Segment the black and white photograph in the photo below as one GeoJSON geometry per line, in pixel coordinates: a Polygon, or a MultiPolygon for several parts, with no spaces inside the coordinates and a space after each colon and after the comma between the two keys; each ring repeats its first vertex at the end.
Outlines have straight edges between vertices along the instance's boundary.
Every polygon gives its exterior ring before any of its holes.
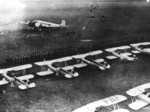
{"type": "Polygon", "coordinates": [[[150,112],[150,30],[150,0],[0,0],[0,112],[150,112]]]}

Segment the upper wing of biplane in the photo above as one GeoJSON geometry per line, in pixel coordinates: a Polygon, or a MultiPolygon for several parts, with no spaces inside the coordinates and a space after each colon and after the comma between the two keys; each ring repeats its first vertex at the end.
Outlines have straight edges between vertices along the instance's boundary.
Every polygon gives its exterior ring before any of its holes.
{"type": "Polygon", "coordinates": [[[95,112],[96,108],[103,106],[107,106],[105,107],[113,105],[126,100],[127,98],[125,96],[121,95],[113,95],[115,96],[110,96],[110,97],[99,100],[88,104],[77,109],[71,112],[95,112]]]}
{"type": "Polygon", "coordinates": [[[16,70],[14,71],[25,70],[31,68],[32,68],[32,64],[25,64],[27,65],[23,65],[9,68],[3,69],[3,70],[7,71],[5,72],[16,70]]]}
{"type": "Polygon", "coordinates": [[[116,104],[120,102],[122,102],[128,99],[124,96],[122,95],[113,95],[115,96],[111,96],[107,98],[103,99],[103,106],[108,106],[116,104]]]}
{"type": "Polygon", "coordinates": [[[144,90],[150,88],[150,83],[145,83],[147,84],[143,84],[134,88],[131,89],[126,92],[128,95],[133,96],[133,97],[138,95],[146,91],[144,90]]]}

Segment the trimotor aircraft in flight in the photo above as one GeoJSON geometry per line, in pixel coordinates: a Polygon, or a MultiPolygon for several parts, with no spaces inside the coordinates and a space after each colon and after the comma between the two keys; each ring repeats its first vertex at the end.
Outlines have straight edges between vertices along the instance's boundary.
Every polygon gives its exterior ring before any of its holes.
{"type": "Polygon", "coordinates": [[[68,27],[67,25],[66,27],[66,21],[65,20],[61,20],[63,21],[59,24],[45,21],[39,20],[28,21],[30,20],[26,21],[28,22],[20,21],[20,23],[27,25],[28,25],[28,26],[40,31],[44,30],[53,29],[51,30],[64,29],[68,27]]]}

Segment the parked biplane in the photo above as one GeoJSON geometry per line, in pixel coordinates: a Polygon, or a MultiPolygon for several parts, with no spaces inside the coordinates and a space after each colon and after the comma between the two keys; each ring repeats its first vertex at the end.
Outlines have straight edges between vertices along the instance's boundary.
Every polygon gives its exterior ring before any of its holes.
{"type": "Polygon", "coordinates": [[[144,42],[140,43],[130,44],[132,48],[133,47],[135,50],[131,51],[136,54],[142,53],[146,54],[150,54],[150,42],[144,42]]]}
{"type": "Polygon", "coordinates": [[[133,61],[137,59],[136,55],[134,55],[134,54],[130,52],[131,47],[129,46],[121,46],[119,47],[115,47],[106,49],[104,50],[111,54],[113,55],[109,55],[105,57],[110,60],[119,58],[120,60],[129,61],[133,61]]]}
{"type": "Polygon", "coordinates": [[[139,86],[138,86],[127,91],[126,93],[133,98],[133,99],[132,103],[128,105],[131,109],[136,110],[138,110],[150,104],[150,83],[145,83],[147,84],[143,84],[139,86]]]}
{"type": "Polygon", "coordinates": [[[36,86],[35,83],[30,83],[30,82],[29,80],[35,77],[33,76],[35,75],[29,74],[27,75],[17,76],[14,74],[8,75],[7,73],[10,71],[15,71],[24,70],[32,67],[32,65],[30,64],[26,64],[28,65],[23,65],[15,67],[10,68],[2,69],[0,71],[1,76],[3,77],[1,81],[0,79],[0,85],[4,85],[9,84],[9,83],[13,85],[16,84],[18,88],[24,90],[30,88],[32,88],[36,86]]]}

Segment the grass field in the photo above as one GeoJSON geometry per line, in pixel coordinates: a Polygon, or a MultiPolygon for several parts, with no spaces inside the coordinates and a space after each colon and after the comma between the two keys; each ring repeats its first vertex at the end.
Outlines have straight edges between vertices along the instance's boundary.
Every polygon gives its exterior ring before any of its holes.
{"type": "MultiPolygon", "coordinates": [[[[93,68],[87,68],[78,70],[79,74],[80,72],[80,77],[69,80],[51,76],[41,78],[37,78],[33,80],[36,84],[37,85],[34,89],[30,89],[25,91],[18,90],[17,88],[11,88],[10,85],[6,86],[3,87],[3,91],[4,89],[6,93],[4,95],[1,91],[0,95],[1,103],[0,107],[2,112],[4,111],[9,112],[49,112],[53,111],[54,112],[70,112],[75,109],[86,104],[91,102],[97,100],[113,95],[117,94],[121,94],[126,96],[129,98],[126,102],[122,103],[121,103],[120,107],[123,107],[128,109],[127,104],[131,102],[131,101],[130,97],[125,94],[126,90],[127,90],[138,85],[149,82],[149,77],[150,79],[149,72],[150,72],[149,67],[149,62],[150,60],[148,56],[144,55],[145,56],[141,56],[137,57],[140,58],[134,62],[122,62],[118,60],[110,62],[111,66],[111,69],[106,71],[101,71],[97,69],[93,68]]],[[[146,107],[141,110],[136,112],[148,112],[150,107],[146,107]]],[[[133,112],[135,111],[130,111],[133,112]]]]}

